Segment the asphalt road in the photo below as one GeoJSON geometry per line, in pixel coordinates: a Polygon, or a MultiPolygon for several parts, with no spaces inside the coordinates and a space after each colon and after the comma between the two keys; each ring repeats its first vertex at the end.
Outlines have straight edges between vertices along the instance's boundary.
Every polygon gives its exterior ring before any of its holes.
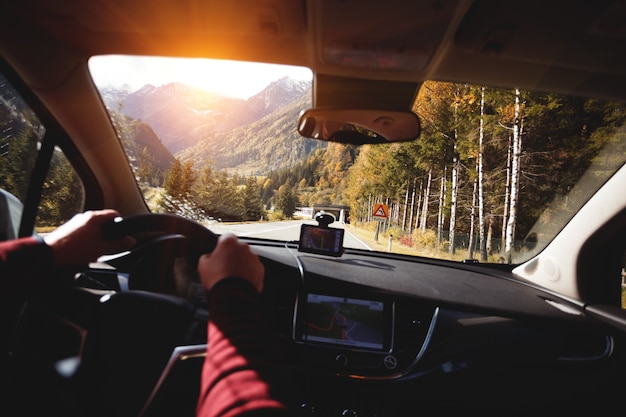
{"type": "MultiPolygon", "coordinates": [[[[292,220],[288,221],[266,222],[244,223],[213,223],[207,227],[216,234],[232,233],[244,237],[262,238],[285,241],[292,241],[297,242],[299,238],[301,224],[317,224],[317,222],[310,220],[292,220]]],[[[350,232],[348,227],[344,227],[344,223],[336,223],[330,224],[330,227],[341,228],[345,229],[344,242],[344,247],[373,250],[350,232]]]]}

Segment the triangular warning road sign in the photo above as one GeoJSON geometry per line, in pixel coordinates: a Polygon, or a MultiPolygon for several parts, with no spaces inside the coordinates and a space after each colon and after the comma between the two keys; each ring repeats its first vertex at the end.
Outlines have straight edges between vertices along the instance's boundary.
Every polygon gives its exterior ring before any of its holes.
{"type": "Polygon", "coordinates": [[[388,206],[383,204],[375,204],[373,214],[374,217],[378,217],[387,218],[388,216],[388,206]]]}

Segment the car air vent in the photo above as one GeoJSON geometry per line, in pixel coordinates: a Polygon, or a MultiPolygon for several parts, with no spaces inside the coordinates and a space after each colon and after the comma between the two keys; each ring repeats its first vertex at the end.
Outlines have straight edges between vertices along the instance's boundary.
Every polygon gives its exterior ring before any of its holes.
{"type": "Polygon", "coordinates": [[[291,341],[292,338],[294,313],[297,295],[298,290],[296,286],[282,285],[278,285],[274,286],[268,279],[261,297],[267,312],[269,314],[268,319],[275,327],[280,338],[291,341]]]}

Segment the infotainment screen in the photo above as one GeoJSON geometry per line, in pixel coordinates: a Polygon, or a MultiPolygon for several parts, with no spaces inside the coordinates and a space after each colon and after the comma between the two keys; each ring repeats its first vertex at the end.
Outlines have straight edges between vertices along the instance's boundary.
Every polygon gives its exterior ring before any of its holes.
{"type": "Polygon", "coordinates": [[[392,327],[390,311],[383,301],[341,297],[309,293],[307,294],[302,317],[300,321],[301,339],[306,342],[316,342],[356,348],[383,351],[389,350],[390,342],[390,331],[392,327]]]}

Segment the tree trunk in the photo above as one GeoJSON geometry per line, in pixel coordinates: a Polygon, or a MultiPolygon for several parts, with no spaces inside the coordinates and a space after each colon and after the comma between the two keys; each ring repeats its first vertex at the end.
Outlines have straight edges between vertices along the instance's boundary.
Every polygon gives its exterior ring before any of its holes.
{"type": "Polygon", "coordinates": [[[454,149],[455,154],[453,158],[453,164],[451,176],[452,176],[451,183],[451,204],[450,211],[449,234],[449,253],[454,255],[455,251],[454,245],[455,243],[455,231],[457,196],[458,198],[458,188],[457,184],[458,180],[458,157],[456,154],[456,146],[455,144],[454,149]]]}
{"type": "Polygon", "coordinates": [[[521,167],[520,165],[521,149],[521,113],[520,90],[516,88],[515,105],[515,119],[513,129],[513,137],[512,150],[513,152],[511,164],[511,182],[509,212],[506,230],[506,236],[505,253],[508,255],[506,259],[508,263],[510,259],[510,252],[513,247],[515,235],[515,228],[517,207],[519,191],[519,183],[521,167]]]}
{"type": "Polygon", "coordinates": [[[449,234],[449,254],[455,254],[455,238],[456,218],[456,214],[458,194],[459,159],[457,151],[458,132],[457,128],[458,120],[458,101],[455,102],[454,109],[454,118],[455,124],[453,142],[453,158],[451,186],[451,204],[450,211],[449,234]]]}
{"type": "Polygon", "coordinates": [[[484,141],[484,116],[485,94],[485,88],[482,86],[481,91],[480,118],[479,135],[478,169],[478,208],[479,228],[478,232],[479,238],[480,258],[481,262],[487,261],[487,254],[485,236],[485,224],[484,201],[484,195],[483,172],[484,168],[483,163],[484,141]]]}
{"type": "Polygon", "coordinates": [[[437,229],[437,250],[439,250],[441,244],[443,227],[444,227],[444,213],[446,190],[446,182],[447,170],[444,168],[443,174],[441,178],[440,190],[439,199],[438,218],[437,229]]]}
{"type": "Polygon", "coordinates": [[[486,242],[485,248],[487,256],[491,254],[492,250],[492,246],[493,226],[493,216],[491,213],[488,217],[488,219],[486,242]]]}
{"type": "Polygon", "coordinates": [[[404,206],[403,211],[403,215],[401,229],[404,232],[406,229],[407,212],[408,208],[409,188],[410,188],[408,183],[407,181],[407,186],[406,188],[404,206]]]}
{"type": "Polygon", "coordinates": [[[512,147],[512,139],[509,135],[509,142],[507,148],[507,163],[506,170],[505,191],[502,222],[501,229],[501,237],[499,250],[501,257],[505,256],[506,228],[507,223],[508,219],[508,215],[510,196],[511,171],[512,147]]]}
{"type": "Polygon", "coordinates": [[[468,246],[467,259],[473,259],[474,255],[474,238],[476,218],[476,206],[478,183],[478,179],[475,179],[473,188],[472,197],[472,203],[470,215],[470,226],[468,240],[468,246]]]}
{"type": "Polygon", "coordinates": [[[408,233],[411,234],[413,229],[413,218],[415,211],[415,207],[416,183],[416,179],[414,178],[411,197],[411,203],[410,207],[411,207],[410,211],[409,222],[408,221],[409,226],[408,233]]]}
{"type": "Polygon", "coordinates": [[[421,206],[422,202],[422,193],[423,183],[424,182],[420,181],[420,186],[418,196],[418,201],[416,210],[415,223],[414,227],[417,229],[419,228],[419,223],[421,206]]]}
{"type": "Polygon", "coordinates": [[[424,200],[422,206],[422,212],[420,224],[420,228],[422,232],[425,232],[426,228],[427,221],[428,215],[429,204],[430,188],[432,180],[432,168],[429,168],[426,186],[424,192],[424,200]]]}

